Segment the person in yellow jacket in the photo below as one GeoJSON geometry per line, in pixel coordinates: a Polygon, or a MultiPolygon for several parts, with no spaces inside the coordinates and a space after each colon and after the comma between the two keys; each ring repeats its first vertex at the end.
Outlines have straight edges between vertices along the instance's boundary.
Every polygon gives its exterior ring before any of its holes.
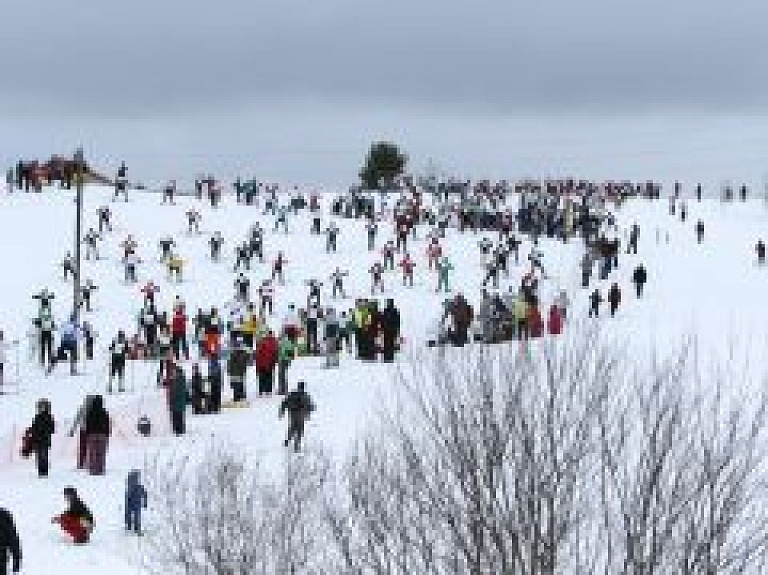
{"type": "Polygon", "coordinates": [[[522,339],[524,334],[527,338],[528,332],[527,320],[528,314],[528,305],[524,298],[518,297],[515,301],[512,308],[512,314],[517,330],[519,338],[522,339]]]}
{"type": "Polygon", "coordinates": [[[253,308],[253,304],[248,304],[241,326],[241,332],[243,335],[243,339],[245,346],[252,349],[254,344],[255,336],[257,332],[259,323],[258,318],[253,308]]]}
{"type": "Polygon", "coordinates": [[[178,282],[182,282],[182,275],[183,269],[185,262],[182,258],[175,254],[171,254],[166,260],[166,266],[168,271],[169,281],[174,279],[178,282]]]}

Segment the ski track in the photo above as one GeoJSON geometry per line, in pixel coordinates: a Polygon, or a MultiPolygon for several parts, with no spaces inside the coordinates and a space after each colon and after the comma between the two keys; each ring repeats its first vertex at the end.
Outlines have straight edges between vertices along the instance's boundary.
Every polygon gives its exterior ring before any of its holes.
{"type": "MultiPolygon", "coordinates": [[[[155,363],[129,362],[126,374],[127,394],[106,396],[106,403],[115,420],[105,477],[91,477],[74,469],[75,440],[65,434],[86,392],[105,392],[107,346],[119,328],[132,335],[142,300],[139,287],[152,278],[161,288],[156,297],[159,310],[168,309],[176,293],[186,301],[190,316],[199,308],[220,307],[233,296],[232,250],[257,220],[265,229],[265,264],[254,263],[249,274],[252,289],[268,276],[278,249],[286,255],[286,287],[276,287],[276,312],[270,323],[276,330],[288,303],[304,304],[309,277],[324,280],[324,305],[340,305],[329,297],[328,276],[336,266],[349,270],[343,310],[353,305],[355,296],[370,295],[368,269],[381,252],[367,253],[364,227],[361,221],[334,218],[341,228],[338,253],[325,253],[325,236],[310,236],[311,217],[307,212],[289,219],[289,234],[273,232],[274,217],[261,215],[261,208],[238,205],[228,195],[216,210],[189,197],[179,197],[175,205],[161,205],[159,196],[135,193],[129,202],[110,202],[111,189],[88,187],[84,199],[84,234],[91,226],[97,229],[96,208],[103,204],[112,208],[115,228],[99,246],[102,261],[84,261],[83,280],[90,278],[100,287],[93,296],[94,312],[84,314],[98,332],[96,359],[85,366],[85,374],[71,379],[63,366],[47,379],[38,364],[29,362],[25,334],[38,305],[30,296],[45,287],[55,292],[54,315],[60,323],[70,311],[72,286],[62,280],[60,262],[71,247],[74,228],[73,193],[54,190],[39,195],[18,193],[0,198],[0,265],[5,272],[0,322],[8,340],[20,339],[20,378],[16,378],[15,351],[10,351],[6,372],[18,391],[0,397],[0,503],[14,513],[24,547],[24,573],[50,573],[53,565],[60,575],[109,572],[113,575],[139,572],[140,542],[122,531],[122,504],[125,475],[131,468],[141,468],[146,457],[215,433],[238,441],[248,453],[257,454],[267,470],[280,468],[285,422],[277,420],[278,398],[256,399],[254,373],[249,373],[250,409],[226,411],[217,416],[187,416],[188,437],[171,438],[161,393],[155,386],[155,363]],[[50,398],[58,427],[51,455],[52,470],[48,479],[37,479],[32,460],[19,459],[19,437],[33,416],[36,399],[50,398]],[[92,544],[79,548],[68,544],[48,520],[65,506],[61,490],[67,485],[75,485],[97,518],[92,544]],[[178,252],[187,262],[183,284],[170,284],[159,260],[159,238],[173,233],[178,252]],[[124,285],[119,244],[130,232],[139,243],[139,284],[124,285]],[[223,262],[209,261],[207,239],[215,229],[224,234],[223,262]],[[184,212],[194,205],[202,213],[204,233],[188,236],[184,212]],[[154,437],[147,439],[136,437],[135,420],[145,412],[153,419],[154,437]]],[[[761,200],[723,204],[716,200],[688,201],[689,217],[685,223],[668,214],[668,202],[634,199],[621,207],[616,216],[623,233],[636,221],[641,227],[638,256],[621,254],[620,269],[588,290],[581,289],[578,259],[583,250],[579,239],[566,244],[543,239],[544,265],[552,279],[542,282],[543,315],[557,289],[566,289],[573,303],[569,318],[586,316],[588,292],[598,284],[604,292],[614,280],[622,287],[622,305],[616,319],[600,318],[608,333],[628,343],[633,354],[643,358],[650,346],[662,352],[681,343],[684,336],[696,334],[703,357],[713,361],[725,356],[731,340],[745,357],[759,354],[765,343],[768,307],[760,305],[768,283],[768,270],[755,265],[754,245],[763,231],[768,210],[761,200]],[[629,277],[639,261],[645,262],[649,277],[644,300],[635,300],[629,277]],[[706,227],[704,244],[697,246],[693,226],[702,217],[706,227]],[[656,227],[661,231],[661,243],[656,243],[656,227]]],[[[307,442],[321,443],[339,459],[391,391],[393,366],[363,364],[345,355],[338,370],[323,370],[320,357],[297,360],[288,372],[290,384],[303,377],[319,408],[308,425],[307,442]]],[[[415,288],[402,288],[399,273],[386,272],[384,297],[393,297],[400,309],[407,346],[421,347],[432,322],[438,317],[443,296],[434,293],[435,277],[426,274],[425,229],[420,227],[417,242],[408,249],[417,262],[415,288]]],[[[478,243],[485,235],[450,231],[442,245],[456,267],[452,280],[454,291],[463,291],[474,305],[478,301],[482,271],[478,243]]],[[[510,278],[501,278],[501,289],[518,285],[531,244],[526,240],[520,248],[521,266],[513,266],[510,278]]],[[[390,227],[382,222],[377,240],[378,250],[390,236],[390,227]]],[[[747,396],[755,390],[747,385],[738,392],[747,396]]],[[[322,216],[324,229],[331,217],[325,210],[322,216]]],[[[758,375],[756,362],[750,363],[750,374],[758,375]]]]}

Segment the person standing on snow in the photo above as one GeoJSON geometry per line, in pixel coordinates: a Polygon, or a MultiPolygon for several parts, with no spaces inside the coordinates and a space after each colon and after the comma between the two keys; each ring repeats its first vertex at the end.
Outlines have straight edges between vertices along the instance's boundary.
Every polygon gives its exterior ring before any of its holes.
{"type": "Polygon", "coordinates": [[[250,301],[250,281],[241,271],[238,276],[234,281],[235,295],[235,301],[244,303],[250,301]]]}
{"type": "Polygon", "coordinates": [[[125,531],[132,532],[139,536],[142,536],[141,523],[141,513],[142,509],[147,507],[148,500],[146,488],[141,484],[141,476],[139,470],[133,470],[127,474],[124,507],[124,515],[125,531]]]}
{"type": "Polygon", "coordinates": [[[224,239],[220,231],[215,231],[213,235],[209,239],[210,252],[210,256],[213,262],[219,262],[221,254],[221,249],[224,243],[224,239]]]}
{"type": "Polygon", "coordinates": [[[247,368],[249,364],[249,355],[241,341],[232,352],[227,361],[227,369],[230,385],[232,389],[234,402],[246,401],[246,382],[247,368]]]}
{"type": "Polygon", "coordinates": [[[334,252],[334,254],[337,250],[337,238],[339,233],[339,229],[335,222],[331,222],[325,231],[327,237],[326,250],[327,253],[334,252]]]}
{"type": "Polygon", "coordinates": [[[184,435],[186,430],[185,423],[185,418],[187,406],[188,387],[185,374],[182,368],[177,365],[174,372],[168,391],[168,404],[170,415],[172,431],[177,436],[184,435]]]}
{"type": "Polygon", "coordinates": [[[282,418],[287,410],[289,417],[289,426],[287,436],[283,443],[286,448],[293,439],[294,443],[294,451],[299,452],[304,433],[305,423],[315,409],[315,406],[312,400],[305,390],[305,381],[299,381],[297,385],[297,389],[289,393],[281,404],[278,417],[282,418]]]}
{"type": "Polygon", "coordinates": [[[267,334],[256,346],[255,358],[254,362],[259,380],[259,396],[272,394],[273,389],[274,371],[278,358],[278,343],[271,329],[267,334]]]}
{"type": "Polygon", "coordinates": [[[12,560],[11,571],[15,574],[20,572],[22,563],[22,553],[20,540],[12,514],[6,508],[0,508],[0,575],[6,575],[9,558],[12,560]]]}
{"type": "Polygon", "coordinates": [[[128,350],[127,343],[124,331],[119,330],[116,338],[111,343],[109,348],[110,354],[109,380],[107,389],[108,393],[112,393],[112,383],[114,378],[118,377],[118,392],[125,392],[124,384],[126,359],[128,350]]]}
{"type": "Polygon", "coordinates": [[[603,300],[601,295],[599,289],[595,289],[592,293],[589,298],[590,302],[590,306],[588,314],[588,317],[599,317],[599,308],[600,304],[603,300]]]}
{"type": "Polygon", "coordinates": [[[395,307],[393,299],[387,299],[385,307],[381,314],[380,321],[382,340],[382,349],[383,361],[389,363],[394,362],[395,350],[400,332],[401,322],[399,310],[395,307]]]}
{"type": "Polygon", "coordinates": [[[70,365],[70,375],[76,375],[76,369],[78,358],[78,343],[82,336],[82,327],[76,322],[76,318],[73,313],[67,322],[61,326],[59,330],[60,334],[59,346],[57,352],[49,365],[47,373],[50,374],[60,359],[68,358],[70,365]]]}
{"type": "Polygon", "coordinates": [[[621,299],[621,292],[619,287],[617,283],[613,283],[608,293],[608,301],[610,305],[610,313],[611,317],[614,317],[616,312],[618,309],[621,299]]]}
{"type": "Polygon", "coordinates": [[[414,272],[415,264],[408,253],[406,252],[403,258],[397,266],[401,268],[403,276],[403,286],[409,285],[407,286],[413,287],[414,277],[414,272]]]}
{"type": "Polygon", "coordinates": [[[343,285],[344,277],[348,276],[348,272],[342,271],[337,266],[335,270],[329,278],[331,282],[332,286],[332,298],[336,300],[337,294],[340,294],[342,298],[346,298],[346,296],[343,285]]]}
{"type": "Polygon", "coordinates": [[[636,294],[638,298],[642,297],[643,288],[647,280],[647,274],[646,270],[642,264],[639,264],[635,269],[632,276],[632,281],[635,286],[636,294]]]}
{"type": "Polygon", "coordinates": [[[450,274],[454,268],[448,257],[443,257],[436,266],[436,268],[438,275],[438,281],[436,291],[438,293],[443,290],[447,293],[451,291],[449,282],[450,274]]]}
{"type": "Polygon", "coordinates": [[[52,415],[50,402],[46,399],[42,399],[37,402],[36,407],[37,411],[30,428],[30,434],[33,448],[36,458],[36,463],[39,477],[47,477],[49,470],[49,454],[51,447],[51,440],[55,430],[55,423],[52,415]]]}
{"type": "Polygon", "coordinates": [[[98,260],[100,259],[98,249],[98,241],[101,237],[100,234],[94,231],[92,227],[88,231],[83,238],[83,242],[86,247],[85,259],[90,260],[93,256],[93,259],[98,260]]]}
{"type": "Polygon", "coordinates": [[[758,259],[758,263],[761,265],[765,263],[765,257],[766,249],[765,245],[761,239],[757,243],[755,248],[758,259]]]}
{"type": "Polygon", "coordinates": [[[372,279],[371,290],[371,294],[373,295],[378,287],[381,293],[385,292],[384,291],[383,278],[383,273],[385,269],[380,262],[376,262],[369,270],[372,279]]]}
{"type": "Polygon", "coordinates": [[[698,220],[695,229],[697,237],[697,243],[701,244],[703,239],[704,231],[704,225],[702,220],[698,220]]]}

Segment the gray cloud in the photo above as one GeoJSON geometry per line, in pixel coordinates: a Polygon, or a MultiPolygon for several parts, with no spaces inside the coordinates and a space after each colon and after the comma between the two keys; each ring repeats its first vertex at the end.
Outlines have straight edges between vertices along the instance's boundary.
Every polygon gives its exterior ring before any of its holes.
{"type": "Polygon", "coordinates": [[[76,116],[127,119],[185,117],[198,112],[285,101],[437,108],[462,114],[495,116],[545,112],[607,114],[669,109],[723,111],[759,109],[767,104],[768,68],[762,61],[768,52],[768,38],[761,29],[768,18],[768,1],[745,0],[734,3],[709,0],[647,0],[638,4],[610,0],[515,2],[508,0],[392,0],[383,3],[360,0],[144,0],[59,2],[55,0],[4,0],[4,26],[0,38],[0,116],[76,116]]]}

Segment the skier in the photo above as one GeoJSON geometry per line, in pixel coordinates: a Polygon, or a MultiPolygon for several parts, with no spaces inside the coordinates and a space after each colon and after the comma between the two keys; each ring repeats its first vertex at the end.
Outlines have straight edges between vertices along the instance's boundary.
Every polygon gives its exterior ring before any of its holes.
{"type": "Polygon", "coordinates": [[[619,287],[617,283],[613,283],[609,290],[607,299],[610,305],[610,311],[611,317],[614,317],[620,303],[621,299],[621,292],[619,287]]]}
{"type": "Polygon", "coordinates": [[[436,267],[442,255],[442,248],[439,243],[439,239],[433,236],[426,250],[426,254],[428,259],[428,268],[430,271],[435,267],[436,267]]]}
{"type": "Polygon", "coordinates": [[[590,302],[590,306],[589,310],[588,317],[593,317],[591,316],[599,317],[599,306],[603,299],[600,293],[599,289],[595,289],[592,293],[589,298],[590,302]]]}
{"type": "Polygon", "coordinates": [[[76,321],[76,317],[73,313],[67,321],[59,328],[60,336],[59,347],[48,367],[47,374],[52,372],[57,362],[66,358],[70,361],[70,375],[76,375],[76,369],[78,358],[78,343],[82,336],[82,328],[76,321]]]}
{"type": "Polygon", "coordinates": [[[289,425],[287,437],[284,441],[286,448],[293,439],[294,443],[294,451],[299,453],[301,443],[304,433],[305,423],[315,409],[315,405],[305,390],[305,381],[298,381],[296,390],[289,393],[280,406],[279,416],[281,419],[286,411],[289,413],[289,425]]]}
{"type": "Polygon", "coordinates": [[[223,236],[220,231],[215,231],[213,235],[209,238],[210,254],[210,258],[215,262],[219,262],[221,253],[221,248],[224,242],[223,236]]]}
{"type": "Polygon", "coordinates": [[[141,509],[147,507],[147,492],[145,488],[141,483],[140,470],[132,470],[127,474],[124,507],[124,513],[125,529],[128,533],[132,532],[139,536],[142,536],[141,523],[141,509]]]}
{"type": "Polygon", "coordinates": [[[306,281],[306,284],[309,288],[309,293],[307,298],[308,306],[312,305],[313,302],[319,306],[321,297],[321,288],[324,284],[316,279],[311,279],[306,281]]]}
{"type": "Polygon", "coordinates": [[[233,271],[239,270],[241,262],[244,266],[246,271],[250,271],[250,265],[253,253],[251,249],[250,244],[246,241],[235,248],[236,260],[235,265],[233,271]]]}
{"type": "Polygon", "coordinates": [[[697,237],[697,241],[700,245],[702,243],[704,232],[704,225],[702,220],[698,220],[697,224],[695,229],[697,237]]]}
{"type": "Polygon", "coordinates": [[[275,220],[274,231],[277,232],[282,223],[284,233],[288,234],[288,226],[287,219],[289,210],[289,206],[284,205],[277,208],[277,215],[275,220]]]}
{"type": "Polygon", "coordinates": [[[100,206],[97,211],[99,226],[99,232],[100,234],[104,233],[105,227],[108,231],[112,232],[111,217],[111,211],[108,206],[100,206]]]}
{"type": "Polygon", "coordinates": [[[162,200],[163,205],[167,202],[175,206],[174,197],[176,190],[176,180],[171,180],[163,189],[162,200]]]}
{"type": "Polygon", "coordinates": [[[396,308],[392,299],[387,299],[386,305],[384,309],[381,313],[380,321],[382,338],[382,357],[383,361],[389,363],[394,361],[395,350],[400,331],[401,322],[399,310],[396,308]]]}
{"type": "Polygon", "coordinates": [[[75,265],[74,260],[70,252],[68,251],[61,265],[63,269],[63,277],[66,282],[71,274],[74,279],[75,273],[75,265]]]}
{"type": "Polygon", "coordinates": [[[92,325],[88,321],[84,321],[82,325],[82,329],[83,337],[85,344],[85,348],[86,360],[93,360],[94,352],[94,342],[97,335],[94,330],[92,325]]]}
{"type": "Polygon", "coordinates": [[[136,242],[133,238],[130,233],[126,238],[120,245],[123,249],[123,258],[134,255],[137,247],[138,247],[136,242]]]}
{"type": "Polygon", "coordinates": [[[638,298],[642,297],[643,287],[647,280],[647,274],[646,270],[642,264],[639,264],[635,269],[632,276],[632,282],[635,284],[636,294],[638,298]]]}
{"type": "Polygon", "coordinates": [[[101,236],[92,229],[94,228],[90,228],[83,238],[83,242],[86,246],[86,250],[85,259],[90,260],[92,256],[96,260],[100,260],[97,243],[101,236]]]}
{"type": "Polygon", "coordinates": [[[87,312],[92,312],[91,303],[91,296],[94,291],[98,290],[98,286],[95,285],[91,279],[87,279],[84,284],[80,287],[80,291],[81,301],[80,303],[81,307],[84,303],[87,312]]]}
{"type": "Polygon", "coordinates": [[[447,256],[444,256],[438,263],[436,266],[436,270],[438,274],[438,281],[436,291],[438,294],[442,289],[446,292],[450,292],[449,277],[451,272],[454,268],[447,256]]]}
{"type": "Polygon", "coordinates": [[[326,228],[325,232],[327,236],[326,251],[328,254],[332,251],[335,253],[337,249],[337,240],[339,229],[335,222],[331,222],[331,224],[326,228]]]}
{"type": "Polygon", "coordinates": [[[373,220],[369,220],[365,225],[367,237],[368,249],[369,251],[373,251],[375,248],[375,244],[376,236],[378,231],[378,227],[377,223],[373,220]]]}
{"type": "Polygon", "coordinates": [[[369,273],[372,277],[371,294],[374,295],[377,286],[382,294],[384,292],[383,277],[384,268],[381,263],[377,262],[369,269],[369,273]]]}
{"type": "Polygon", "coordinates": [[[136,256],[132,254],[124,257],[122,261],[124,268],[124,275],[126,283],[135,283],[138,281],[137,274],[137,265],[142,261],[136,256]]]}
{"type": "Polygon", "coordinates": [[[403,274],[403,285],[406,286],[413,287],[413,281],[415,264],[408,253],[406,252],[403,258],[398,265],[401,269],[403,274]]]}
{"type": "Polygon", "coordinates": [[[114,185],[114,194],[113,201],[116,201],[118,198],[120,193],[122,193],[126,202],[127,200],[127,171],[125,163],[123,162],[118,170],[114,185]]]}
{"type": "Polygon", "coordinates": [[[4,508],[0,508],[0,575],[6,575],[9,556],[12,561],[11,572],[15,574],[20,572],[22,563],[22,551],[19,536],[12,516],[10,512],[4,508]]]}
{"type": "Polygon", "coordinates": [[[285,284],[284,275],[284,266],[287,262],[285,259],[282,251],[279,251],[277,257],[273,263],[271,280],[272,278],[273,282],[276,278],[281,286],[285,284]]]}
{"type": "Polygon", "coordinates": [[[249,240],[251,257],[255,255],[259,258],[259,261],[263,263],[264,258],[263,253],[263,230],[258,223],[251,228],[249,240]]]}
{"type": "Polygon", "coordinates": [[[766,249],[765,245],[762,240],[759,240],[756,245],[755,248],[757,255],[758,259],[758,263],[761,265],[765,263],[765,257],[766,249]]]}
{"type": "Polygon", "coordinates": [[[242,271],[234,281],[235,293],[235,300],[244,303],[250,301],[250,280],[244,276],[242,271]]]}
{"type": "Polygon", "coordinates": [[[383,269],[386,270],[394,270],[394,254],[396,250],[395,243],[391,240],[387,241],[382,250],[383,258],[383,269]]]}
{"type": "Polygon", "coordinates": [[[109,347],[110,354],[109,373],[108,385],[107,389],[108,393],[112,393],[112,383],[114,378],[118,377],[118,392],[125,392],[124,386],[126,359],[128,350],[127,343],[124,331],[120,330],[115,338],[111,343],[109,347]]]}
{"type": "Polygon", "coordinates": [[[168,277],[169,281],[175,281],[180,284],[183,280],[183,269],[185,261],[177,255],[171,253],[166,261],[166,265],[168,273],[168,277]]]}
{"type": "Polygon", "coordinates": [[[73,542],[78,545],[88,543],[94,524],[93,516],[88,508],[80,499],[74,487],[66,487],[63,492],[68,504],[67,510],[63,513],[53,518],[52,523],[59,525],[64,532],[73,538],[73,542]]]}
{"type": "Polygon", "coordinates": [[[483,288],[487,285],[488,281],[492,281],[493,285],[493,288],[498,289],[499,285],[499,273],[497,262],[491,259],[486,265],[486,274],[482,284],[483,288]]]}
{"type": "Polygon", "coordinates": [[[169,236],[164,238],[160,239],[158,243],[161,249],[161,255],[160,262],[166,262],[172,255],[172,248],[176,247],[175,240],[169,236]]]}
{"type": "Polygon", "coordinates": [[[50,312],[51,302],[55,298],[55,294],[44,288],[42,291],[36,294],[32,295],[32,298],[40,301],[40,309],[47,308],[50,312]]]}
{"type": "Polygon", "coordinates": [[[336,267],[335,271],[331,274],[330,278],[332,285],[332,298],[336,300],[337,294],[341,294],[341,298],[346,298],[343,284],[344,278],[348,276],[348,272],[340,270],[340,268],[336,267]]]}
{"type": "Polygon", "coordinates": [[[273,304],[274,294],[273,281],[269,279],[264,279],[259,287],[260,305],[260,313],[263,317],[266,311],[270,316],[273,314],[273,304]]]}
{"type": "Polygon", "coordinates": [[[227,361],[227,369],[230,385],[232,389],[233,397],[233,402],[241,402],[247,400],[246,391],[246,384],[247,368],[250,362],[249,355],[241,341],[236,346],[230,355],[227,361]]]}
{"type": "Polygon", "coordinates": [[[178,362],[182,353],[184,354],[185,360],[189,361],[189,350],[187,336],[187,317],[184,312],[184,307],[180,306],[174,310],[171,322],[171,346],[175,357],[178,362]]]}
{"type": "Polygon", "coordinates": [[[33,322],[39,331],[40,362],[42,366],[49,365],[53,363],[53,332],[56,328],[50,307],[46,305],[40,309],[38,316],[33,322]]]}
{"type": "Polygon", "coordinates": [[[195,210],[189,209],[185,214],[187,218],[188,224],[188,234],[200,234],[200,225],[202,218],[201,214],[195,210]]]}
{"type": "Polygon", "coordinates": [[[140,291],[144,297],[144,304],[150,303],[154,304],[154,297],[157,292],[159,292],[159,287],[155,285],[151,280],[142,287],[140,291]]]}

